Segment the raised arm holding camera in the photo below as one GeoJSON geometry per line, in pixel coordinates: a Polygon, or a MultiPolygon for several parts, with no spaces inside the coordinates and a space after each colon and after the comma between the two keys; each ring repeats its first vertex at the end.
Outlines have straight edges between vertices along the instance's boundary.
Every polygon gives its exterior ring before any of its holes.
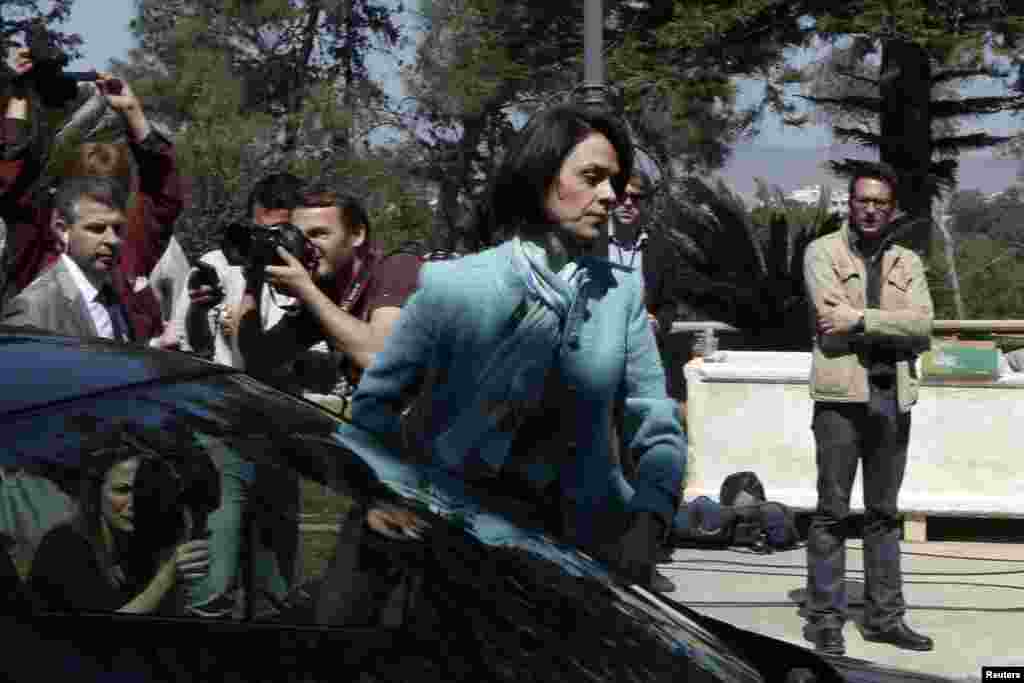
{"type": "Polygon", "coordinates": [[[120,286],[139,294],[140,306],[133,316],[159,318],[156,297],[148,289],[147,278],[166,247],[184,203],[184,187],[177,170],[172,143],[150,125],[140,102],[129,85],[107,73],[70,74],[60,71],[67,59],[55,49],[43,49],[38,34],[28,48],[16,47],[9,54],[0,108],[5,116],[0,132],[0,214],[7,223],[9,235],[0,281],[0,301],[15,295],[60,258],[58,242],[50,229],[50,203],[43,174],[52,140],[41,125],[46,106],[62,108],[77,95],[76,79],[95,79],[95,87],[102,104],[119,115],[127,132],[127,144],[83,143],[61,171],[61,176],[114,176],[135,194],[127,210],[123,244],[117,269],[120,286]],[[132,159],[139,170],[135,178],[132,172],[132,159]]]}
{"type": "MultiPolygon", "coordinates": [[[[245,365],[236,345],[238,311],[245,288],[245,276],[243,270],[253,238],[251,232],[263,229],[273,232],[273,226],[287,222],[296,203],[303,181],[289,173],[274,173],[263,178],[252,187],[247,200],[247,222],[229,225],[224,230],[221,248],[203,254],[190,274],[186,288],[187,296],[183,297],[174,315],[173,326],[185,332],[181,349],[223,364],[244,369],[245,365]]],[[[284,316],[284,310],[279,304],[280,298],[272,295],[265,286],[261,292],[260,310],[262,327],[267,328],[277,323],[284,316]]]]}
{"type": "Polygon", "coordinates": [[[412,254],[399,254],[383,260],[369,244],[369,218],[360,202],[321,185],[305,190],[291,216],[293,227],[280,226],[276,232],[254,237],[245,290],[238,316],[238,342],[249,372],[261,375],[295,358],[297,354],[322,340],[341,354],[354,382],[382,348],[404,304],[416,287],[420,261],[412,254]],[[286,317],[268,331],[260,323],[257,297],[264,282],[279,293],[297,299],[298,313],[286,317]]]}

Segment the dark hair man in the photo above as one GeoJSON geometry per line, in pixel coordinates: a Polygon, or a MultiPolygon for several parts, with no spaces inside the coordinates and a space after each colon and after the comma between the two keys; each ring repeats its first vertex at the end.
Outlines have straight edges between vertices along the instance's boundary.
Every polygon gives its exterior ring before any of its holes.
{"type": "MultiPolygon", "coordinates": [[[[190,275],[187,294],[175,312],[173,326],[183,334],[182,349],[211,357],[216,362],[241,368],[244,364],[233,342],[237,325],[237,315],[245,287],[245,279],[242,267],[230,263],[220,248],[200,256],[199,263],[212,269],[213,282],[204,282],[194,268],[190,275]]],[[[298,202],[303,183],[299,178],[289,173],[274,173],[264,177],[253,186],[247,198],[247,217],[254,225],[269,226],[289,222],[292,210],[298,202]]],[[[274,298],[265,286],[261,293],[260,313],[263,327],[267,328],[277,323],[285,313],[274,298]]]]}
{"type": "Polygon", "coordinates": [[[416,288],[420,260],[412,254],[398,254],[382,261],[369,242],[369,219],[360,201],[322,185],[305,189],[291,215],[291,220],[312,244],[316,255],[316,264],[309,270],[293,255],[281,247],[276,250],[285,265],[267,266],[264,273],[249,273],[239,313],[238,344],[249,372],[259,375],[295,358],[298,353],[321,341],[326,341],[333,350],[342,353],[354,382],[383,347],[405,301],[416,288]],[[262,280],[282,294],[295,298],[301,306],[299,314],[285,317],[271,329],[264,331],[259,319],[257,298],[262,280]]]}
{"type": "Polygon", "coordinates": [[[126,218],[127,194],[120,182],[112,178],[76,177],[63,181],[55,197],[51,225],[63,255],[58,262],[34,281],[5,307],[3,318],[7,324],[31,326],[75,336],[96,336],[122,341],[147,340],[147,334],[159,332],[159,323],[148,329],[136,324],[128,312],[134,292],[115,277],[126,218]]]}
{"type": "Polygon", "coordinates": [[[882,166],[858,173],[850,182],[849,227],[811,242],[804,257],[806,287],[816,324],[810,385],[814,406],[812,426],[816,441],[818,503],[808,534],[808,621],[804,635],[823,653],[841,654],[846,650],[841,630],[847,615],[845,584],[845,542],[848,531],[850,495],[859,460],[863,462],[864,499],[865,639],[913,650],[932,650],[933,640],[910,629],[904,621],[905,606],[900,565],[900,523],[896,503],[906,464],[912,408],[917,398],[916,355],[929,347],[934,308],[921,261],[915,253],[896,244],[890,227],[895,209],[896,178],[888,168],[882,166]]]}

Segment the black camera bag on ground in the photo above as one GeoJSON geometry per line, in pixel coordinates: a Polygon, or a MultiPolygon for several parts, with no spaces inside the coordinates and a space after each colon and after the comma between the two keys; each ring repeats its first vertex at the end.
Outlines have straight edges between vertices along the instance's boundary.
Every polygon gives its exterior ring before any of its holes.
{"type": "Polygon", "coordinates": [[[719,500],[722,505],[729,506],[740,506],[766,502],[767,499],[763,485],[755,473],[750,471],[744,471],[729,475],[721,484],[719,500]]]}
{"type": "Polygon", "coordinates": [[[800,540],[793,512],[782,503],[766,501],[764,486],[754,472],[746,471],[729,475],[722,484],[720,491],[720,503],[716,504],[708,498],[699,498],[684,505],[689,513],[690,529],[672,531],[669,542],[674,547],[706,548],[749,547],[761,552],[794,548],[800,540]]]}

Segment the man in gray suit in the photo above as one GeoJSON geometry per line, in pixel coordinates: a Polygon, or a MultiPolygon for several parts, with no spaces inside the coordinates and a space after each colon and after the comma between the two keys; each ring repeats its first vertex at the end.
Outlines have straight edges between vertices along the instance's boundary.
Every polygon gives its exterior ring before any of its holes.
{"type": "Polygon", "coordinates": [[[127,195],[124,187],[113,178],[77,177],[63,181],[55,197],[51,223],[63,250],[61,258],[8,303],[3,314],[3,322],[10,325],[35,327],[73,336],[105,338],[128,342],[136,339],[125,305],[125,288],[115,278],[124,225],[127,195]]]}
{"type": "MultiPolygon", "coordinates": [[[[51,221],[63,250],[61,258],[8,303],[4,310],[2,322],[12,325],[39,328],[73,336],[98,337],[130,341],[135,338],[119,293],[125,286],[114,286],[127,198],[125,189],[112,178],[73,178],[63,182],[57,193],[51,221]]],[[[0,539],[6,537],[27,543],[32,552],[48,529],[70,518],[76,509],[74,501],[43,473],[27,469],[0,471],[0,539]]]]}

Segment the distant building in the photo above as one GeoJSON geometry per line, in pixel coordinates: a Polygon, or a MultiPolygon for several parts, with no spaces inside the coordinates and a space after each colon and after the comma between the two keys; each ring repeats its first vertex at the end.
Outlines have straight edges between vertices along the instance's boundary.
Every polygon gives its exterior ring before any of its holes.
{"type": "MultiPolygon", "coordinates": [[[[811,206],[816,206],[820,201],[826,186],[816,184],[799,188],[787,194],[785,199],[811,206]]],[[[829,205],[832,212],[837,213],[844,217],[848,216],[848,192],[844,189],[831,188],[829,195],[829,205]]]]}

